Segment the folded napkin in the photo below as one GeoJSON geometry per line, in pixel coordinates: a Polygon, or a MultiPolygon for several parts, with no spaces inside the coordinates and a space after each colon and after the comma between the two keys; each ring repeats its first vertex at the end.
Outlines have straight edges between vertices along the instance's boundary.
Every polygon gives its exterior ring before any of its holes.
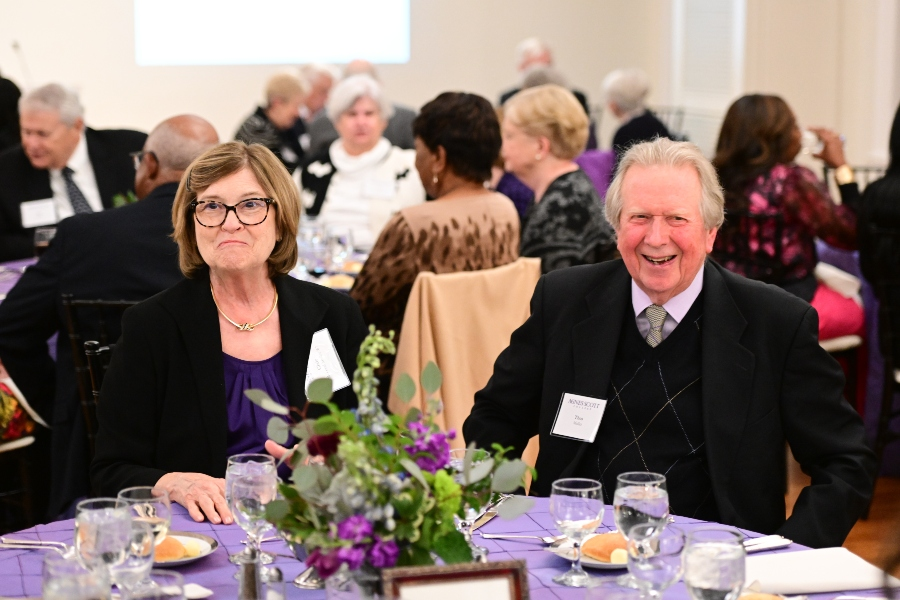
{"type": "Polygon", "coordinates": [[[827,263],[819,262],[816,266],[814,272],[817,279],[833,290],[845,297],[854,300],[861,306],[862,302],[860,294],[861,286],[861,282],[859,278],[827,263]]]}
{"type": "MultiPolygon", "coordinates": [[[[746,558],[746,581],[749,589],[761,592],[788,595],[819,593],[872,589],[879,588],[884,584],[884,572],[844,548],[827,548],[822,549],[754,556],[746,558]]],[[[900,580],[889,576],[890,585],[895,586],[900,585],[900,580]]]]}

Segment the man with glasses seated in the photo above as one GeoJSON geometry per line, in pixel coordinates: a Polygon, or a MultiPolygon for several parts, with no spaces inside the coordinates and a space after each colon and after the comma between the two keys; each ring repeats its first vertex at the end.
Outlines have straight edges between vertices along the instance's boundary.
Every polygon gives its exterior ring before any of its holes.
{"type": "MultiPolygon", "coordinates": [[[[143,300],[180,281],[176,246],[172,239],[171,211],[179,181],[185,168],[201,153],[218,142],[216,131],[208,122],[196,116],[182,115],[164,121],[152,131],[141,151],[133,154],[136,175],[133,185],[140,202],[112,210],[64,219],[48,249],[35,266],[30,267],[0,306],[0,359],[27,399],[52,426],[52,456],[39,472],[51,474],[49,518],[56,518],[74,500],[88,493],[88,465],[84,422],[79,405],[71,346],[64,332],[56,341],[56,363],[49,356],[47,341],[53,334],[66,329],[61,294],[71,294],[80,299],[143,300]]],[[[111,324],[110,336],[113,341],[118,335],[118,324],[111,324]]],[[[37,492],[34,497],[48,497],[37,492]]]]}
{"type": "Polygon", "coordinates": [[[54,225],[59,221],[74,214],[97,212],[113,207],[113,198],[118,195],[125,196],[132,190],[135,174],[128,152],[140,150],[147,137],[145,133],[128,130],[95,130],[85,127],[83,119],[84,110],[76,94],[58,84],[48,84],[25,94],[19,101],[21,144],[7,150],[0,157],[0,262],[34,256],[34,228],[54,225]]]}

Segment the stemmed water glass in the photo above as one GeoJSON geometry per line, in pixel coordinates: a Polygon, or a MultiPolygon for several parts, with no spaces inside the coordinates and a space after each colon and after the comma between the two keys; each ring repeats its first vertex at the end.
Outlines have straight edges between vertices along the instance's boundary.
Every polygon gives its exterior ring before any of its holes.
{"type": "Polygon", "coordinates": [[[76,554],[83,565],[89,569],[103,571],[109,580],[109,569],[121,563],[125,560],[132,537],[131,515],[123,502],[113,498],[97,498],[80,501],[76,506],[75,527],[75,542],[76,554]]]}
{"type": "Polygon", "coordinates": [[[147,578],[130,591],[127,600],[184,600],[184,581],[182,575],[174,571],[158,569],[152,569],[147,578]]]}
{"type": "Polygon", "coordinates": [[[171,506],[168,492],[163,488],[148,486],[137,486],[124,489],[119,492],[117,498],[128,505],[133,520],[145,522],[150,526],[155,538],[155,543],[158,544],[165,538],[171,523],[171,506]]]}
{"type": "Polygon", "coordinates": [[[743,535],[736,530],[728,528],[703,528],[692,531],[688,536],[683,559],[685,583],[689,593],[694,600],[734,600],[740,595],[745,579],[745,560],[746,554],[743,544],[743,535]]]}
{"type": "MultiPolygon", "coordinates": [[[[466,484],[466,468],[470,469],[490,458],[490,453],[486,450],[474,448],[450,450],[449,466],[457,473],[453,478],[460,484],[466,484]]],[[[456,517],[456,528],[464,537],[471,550],[473,558],[477,563],[486,560],[488,549],[475,544],[472,538],[473,529],[479,513],[467,503],[463,506],[464,518],[456,517]]]]}
{"type": "Polygon", "coordinates": [[[155,536],[150,523],[136,519],[132,519],[131,538],[125,560],[120,564],[111,569],[112,579],[123,593],[123,597],[127,600],[130,596],[131,590],[147,578],[154,564],[155,550],[155,536]]]}
{"type": "MultiPolygon", "coordinates": [[[[619,533],[627,540],[631,530],[636,524],[652,524],[661,528],[666,525],[669,513],[669,500],[666,488],[666,479],[664,475],[648,472],[624,472],[617,477],[617,487],[614,494],[613,502],[615,521],[619,533]]],[[[634,577],[629,573],[618,578],[619,585],[633,587],[637,585],[634,577]]]]}
{"type": "Polygon", "coordinates": [[[45,555],[43,563],[42,582],[42,598],[49,600],[90,600],[109,597],[110,587],[108,572],[90,570],[82,564],[80,560],[73,556],[64,556],[58,553],[52,552],[45,555]]]}
{"type": "MultiPolygon", "coordinates": [[[[273,478],[277,477],[275,461],[272,456],[265,454],[237,454],[228,458],[225,481],[225,499],[230,510],[234,513],[232,505],[232,487],[234,481],[238,476],[256,474],[270,474],[273,478]]],[[[240,564],[250,559],[249,545],[242,552],[233,554],[228,559],[234,564],[240,564]]],[[[270,553],[260,551],[257,558],[263,565],[272,563],[275,557],[270,553]]],[[[255,547],[259,550],[258,542],[255,547]]]]}
{"type": "Polygon", "coordinates": [[[595,480],[580,478],[559,479],[552,484],[549,505],[550,514],[554,519],[558,530],[569,538],[573,540],[575,556],[570,570],[564,574],[553,578],[554,582],[571,587],[587,587],[591,579],[581,566],[581,544],[587,536],[594,532],[601,522],[604,512],[601,483],[595,480]]]}
{"type": "Polygon", "coordinates": [[[655,600],[661,598],[662,592],[677,581],[682,573],[682,552],[685,546],[685,537],[682,531],[676,528],[652,523],[645,523],[634,526],[628,533],[628,570],[635,579],[643,597],[648,597],[655,600]]]}
{"type": "Polygon", "coordinates": [[[248,534],[247,546],[252,557],[254,550],[258,556],[261,534],[272,525],[265,519],[265,506],[277,496],[277,476],[274,470],[269,472],[263,472],[236,476],[231,485],[231,499],[230,506],[236,523],[248,534]]]}

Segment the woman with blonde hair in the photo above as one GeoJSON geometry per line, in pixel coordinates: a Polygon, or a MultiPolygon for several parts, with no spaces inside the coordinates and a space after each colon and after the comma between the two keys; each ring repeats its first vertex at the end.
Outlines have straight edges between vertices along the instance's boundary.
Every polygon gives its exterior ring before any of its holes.
{"type": "Polygon", "coordinates": [[[573,160],[583,152],[588,138],[588,118],[572,93],[558,85],[548,84],[521,91],[504,104],[504,116],[501,128],[503,141],[501,152],[506,170],[512,172],[535,193],[535,203],[523,218],[521,255],[541,258],[543,273],[564,267],[598,262],[614,257],[615,243],[613,230],[604,217],[602,203],[590,179],[573,160]]]}

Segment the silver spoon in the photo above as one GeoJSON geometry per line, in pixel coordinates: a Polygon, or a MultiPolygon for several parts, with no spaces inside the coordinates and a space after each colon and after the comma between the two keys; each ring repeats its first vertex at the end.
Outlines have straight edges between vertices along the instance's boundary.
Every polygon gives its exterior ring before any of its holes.
{"type": "Polygon", "coordinates": [[[514,535],[500,534],[480,533],[481,536],[486,539],[536,539],[541,540],[544,544],[551,545],[558,544],[566,539],[566,535],[549,536],[527,535],[514,535]]]}

